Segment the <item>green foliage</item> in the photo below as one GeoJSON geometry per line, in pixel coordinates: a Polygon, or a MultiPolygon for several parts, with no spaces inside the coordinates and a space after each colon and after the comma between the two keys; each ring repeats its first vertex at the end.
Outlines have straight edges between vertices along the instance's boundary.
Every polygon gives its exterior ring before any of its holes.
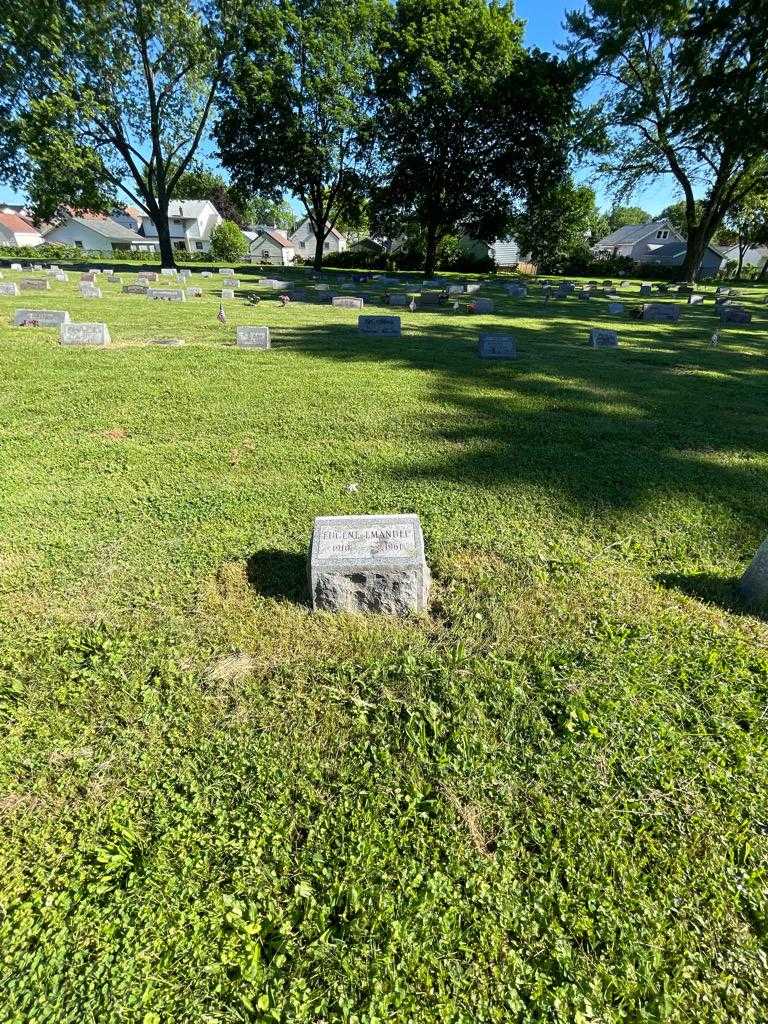
{"type": "Polygon", "coordinates": [[[589,254],[590,240],[600,236],[601,218],[595,204],[595,193],[589,186],[576,186],[569,180],[547,189],[530,202],[524,214],[517,217],[514,224],[514,234],[521,252],[527,254],[544,272],[553,272],[563,268],[566,263],[575,259],[586,260],[589,254]]]}
{"type": "Polygon", "coordinates": [[[208,200],[214,205],[221,216],[226,220],[232,220],[241,227],[247,227],[246,206],[237,192],[227,183],[223,177],[201,164],[197,164],[192,166],[180,176],[173,189],[173,198],[178,199],[208,200]]]}
{"type": "Polygon", "coordinates": [[[589,67],[605,87],[598,106],[613,142],[613,153],[602,165],[620,199],[631,194],[639,184],[668,176],[673,177],[685,200],[686,277],[693,281],[706,248],[730,210],[766,179],[765,139],[768,132],[768,50],[764,44],[768,30],[768,6],[761,0],[729,0],[723,4],[705,0],[651,0],[636,4],[604,0],[590,0],[584,10],[568,13],[571,55],[589,67]],[[703,183],[707,192],[698,205],[694,193],[703,183]]]}
{"type": "Polygon", "coordinates": [[[223,163],[231,172],[239,189],[275,201],[287,191],[298,198],[310,219],[317,242],[315,264],[321,266],[324,240],[338,219],[353,216],[363,203],[370,160],[371,78],[375,64],[374,41],[379,21],[387,9],[386,0],[288,0],[263,15],[257,4],[253,7],[228,79],[216,131],[223,163]]]}
{"type": "MultiPolygon", "coordinates": [[[[62,350],[53,329],[11,327],[17,297],[0,296],[4,389],[0,457],[5,491],[0,507],[0,934],[3,1023],[348,1024],[691,1024],[762,1024],[768,1018],[766,834],[761,811],[768,803],[768,622],[739,603],[733,584],[765,532],[765,287],[743,287],[755,324],[729,330],[712,349],[712,290],[675,325],[622,321],[620,349],[595,353],[585,342],[590,325],[608,326],[607,298],[547,304],[534,284],[524,300],[484,286],[497,311],[487,316],[403,312],[403,339],[368,339],[357,332],[357,311],[279,301],[243,276],[244,287],[218,324],[219,280],[199,280],[205,296],[177,305],[117,294],[82,300],[75,284],[53,283],[45,304],[111,326],[111,350],[62,350]],[[434,585],[430,615],[412,618],[315,615],[306,606],[306,546],[314,515],[413,510],[421,514],[434,585]],[[508,330],[512,320],[521,355],[515,363],[488,365],[476,359],[477,329],[508,330]],[[259,320],[274,332],[270,353],[243,352],[232,344],[236,325],[254,323],[248,292],[260,294],[259,320]],[[183,337],[186,347],[170,350],[144,343],[161,336],[183,337]]],[[[369,285],[367,307],[384,314],[380,291],[369,285]]]]}
{"type": "Polygon", "coordinates": [[[244,208],[244,214],[247,224],[254,225],[264,224],[262,225],[274,226],[283,231],[292,231],[296,225],[297,217],[295,212],[288,202],[282,199],[272,200],[257,196],[251,196],[246,202],[244,208]]]}
{"type": "Polygon", "coordinates": [[[572,115],[573,76],[566,66],[537,52],[528,54],[521,45],[522,28],[510,5],[477,0],[400,0],[385,28],[381,45],[382,65],[377,78],[377,130],[385,180],[373,199],[374,218],[380,231],[392,238],[406,231],[425,231],[425,273],[432,274],[439,242],[445,235],[467,232],[475,237],[491,239],[505,234],[517,204],[525,195],[536,195],[545,184],[563,174],[572,115]]]}
{"type": "Polygon", "coordinates": [[[607,224],[609,232],[615,231],[623,227],[628,226],[647,223],[655,219],[653,216],[641,208],[636,206],[615,206],[607,213],[607,224]]]}
{"type": "Polygon", "coordinates": [[[223,261],[236,261],[241,259],[248,253],[248,241],[239,226],[233,221],[224,220],[215,227],[211,235],[211,243],[210,252],[212,258],[223,261]]]}

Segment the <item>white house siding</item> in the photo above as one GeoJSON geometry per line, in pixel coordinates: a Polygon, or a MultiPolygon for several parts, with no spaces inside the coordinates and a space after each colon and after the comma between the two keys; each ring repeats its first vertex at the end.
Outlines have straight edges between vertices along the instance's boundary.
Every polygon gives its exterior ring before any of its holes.
{"type": "MultiPolygon", "coordinates": [[[[204,200],[191,200],[183,201],[171,200],[169,207],[169,229],[172,245],[177,251],[206,252],[210,250],[211,233],[223,219],[211,202],[204,200]]],[[[145,236],[154,241],[158,240],[158,232],[155,223],[145,214],[142,218],[142,229],[145,236]]]]}
{"type": "Polygon", "coordinates": [[[35,247],[43,244],[44,240],[39,233],[31,231],[27,233],[13,232],[0,225],[0,245],[11,247],[35,247]]]}
{"type": "MultiPolygon", "coordinates": [[[[309,259],[314,257],[316,250],[316,240],[311,228],[310,221],[306,218],[289,238],[293,245],[296,253],[304,259],[309,259]]],[[[345,237],[332,231],[326,238],[323,245],[323,250],[325,254],[344,252],[347,248],[347,242],[345,237]]]]}
{"type": "Polygon", "coordinates": [[[496,240],[491,247],[491,254],[497,267],[512,267],[517,265],[520,261],[520,254],[518,246],[514,239],[496,240]]]}
{"type": "Polygon", "coordinates": [[[113,248],[111,241],[104,236],[72,220],[68,220],[67,222],[52,229],[45,236],[46,242],[55,242],[77,246],[86,250],[105,252],[111,252],[113,248]]]}
{"type": "Polygon", "coordinates": [[[268,236],[262,235],[252,242],[250,248],[251,257],[255,262],[281,266],[289,266],[294,262],[296,253],[294,248],[284,248],[268,236]]]}

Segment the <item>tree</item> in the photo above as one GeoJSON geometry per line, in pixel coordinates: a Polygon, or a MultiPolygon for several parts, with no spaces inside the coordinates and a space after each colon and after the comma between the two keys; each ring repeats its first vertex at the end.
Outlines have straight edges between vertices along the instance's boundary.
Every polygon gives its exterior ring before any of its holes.
{"type": "Polygon", "coordinates": [[[0,108],[2,137],[13,140],[15,155],[0,145],[6,179],[26,190],[37,218],[52,219],[63,206],[106,212],[121,204],[121,194],[149,215],[156,224],[163,266],[174,266],[167,206],[200,144],[235,37],[235,0],[65,0],[40,0],[45,16],[36,20],[37,32],[29,33],[28,8],[14,0],[3,20],[3,36],[11,36],[13,51],[12,72],[0,78],[4,92],[0,108]]]}
{"type": "Polygon", "coordinates": [[[247,226],[265,225],[278,228],[284,231],[292,230],[296,222],[296,215],[289,203],[282,199],[276,201],[258,196],[251,196],[245,203],[245,214],[247,226]]]}
{"type": "Polygon", "coordinates": [[[241,260],[246,254],[248,250],[248,242],[238,224],[230,220],[224,220],[215,227],[211,234],[211,254],[214,259],[227,262],[241,260]]]}
{"type": "Polygon", "coordinates": [[[198,162],[192,165],[179,178],[173,190],[172,198],[177,199],[207,200],[212,203],[223,218],[235,222],[241,227],[245,227],[247,223],[246,206],[237,191],[230,186],[223,177],[198,162]]]}
{"type": "Polygon", "coordinates": [[[564,264],[575,257],[588,258],[590,237],[594,237],[592,228],[599,213],[596,208],[594,191],[589,186],[575,186],[572,181],[566,180],[538,194],[523,213],[516,218],[514,224],[514,234],[521,253],[529,254],[533,262],[550,271],[561,269],[564,264]]]}
{"type": "Polygon", "coordinates": [[[340,218],[351,214],[364,198],[370,153],[372,74],[375,64],[374,41],[378,23],[387,7],[386,0],[282,0],[272,8],[268,31],[258,15],[248,23],[241,37],[241,47],[227,82],[216,133],[224,166],[231,170],[237,186],[274,201],[286,190],[297,197],[309,219],[315,239],[315,269],[321,268],[324,242],[340,218]]]}
{"type": "Polygon", "coordinates": [[[761,0],[643,0],[642,4],[616,0],[588,0],[586,10],[567,14],[571,55],[591,64],[593,75],[608,86],[601,101],[614,145],[613,155],[601,168],[614,177],[618,197],[630,194],[640,182],[672,174],[684,195],[687,251],[684,267],[687,280],[694,281],[705,250],[728,211],[752,191],[766,170],[765,139],[768,128],[768,6],[761,0]],[[707,192],[697,209],[695,190],[702,186],[707,192]]]}
{"type": "MultiPolygon", "coordinates": [[[[731,210],[728,217],[728,225],[736,236],[737,258],[736,279],[740,280],[742,275],[744,259],[747,252],[752,245],[768,244],[768,194],[758,195],[753,193],[731,210]]],[[[760,276],[764,276],[765,266],[760,276]]]]}
{"type": "Polygon", "coordinates": [[[654,219],[650,214],[641,208],[636,206],[614,206],[607,215],[609,231],[613,232],[623,227],[633,225],[641,225],[649,222],[654,219]]]}
{"type": "Polygon", "coordinates": [[[562,62],[537,52],[529,54],[522,48],[522,23],[515,19],[510,5],[486,0],[399,0],[381,38],[382,65],[377,80],[379,154],[385,174],[384,185],[376,191],[373,204],[376,226],[390,237],[417,226],[425,235],[425,275],[433,275],[439,242],[447,235],[466,233],[489,240],[507,233],[515,210],[527,195],[542,191],[547,180],[559,180],[565,171],[572,110],[573,73],[562,62]]]}

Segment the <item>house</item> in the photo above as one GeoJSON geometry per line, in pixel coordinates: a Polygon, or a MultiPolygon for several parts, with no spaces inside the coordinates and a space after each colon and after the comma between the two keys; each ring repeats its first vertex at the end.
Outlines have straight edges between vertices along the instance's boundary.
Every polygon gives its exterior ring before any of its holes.
{"type": "Polygon", "coordinates": [[[521,261],[521,257],[517,243],[513,238],[499,239],[492,242],[481,241],[468,235],[460,235],[459,240],[459,247],[464,254],[477,260],[490,259],[497,268],[515,268],[521,261]]]}
{"type": "Polygon", "coordinates": [[[155,244],[105,215],[86,212],[81,214],[68,213],[61,217],[45,231],[45,242],[64,244],[89,251],[108,252],[119,250],[142,251],[155,251],[155,244]]]}
{"type": "MultiPolygon", "coordinates": [[[[192,252],[208,252],[210,248],[211,233],[224,220],[215,207],[209,200],[175,200],[170,201],[168,213],[171,240],[174,250],[192,252]]],[[[158,233],[155,224],[147,214],[135,208],[127,208],[126,217],[137,218],[140,222],[137,232],[158,245],[158,233]]]]}
{"type": "MultiPolygon", "coordinates": [[[[281,266],[290,266],[296,258],[296,250],[291,241],[280,231],[274,228],[264,227],[256,233],[256,237],[250,242],[249,250],[252,262],[255,262],[281,266]]],[[[245,236],[248,237],[253,233],[249,232],[245,236]]]]}
{"type": "Polygon", "coordinates": [[[141,235],[142,220],[145,215],[139,208],[130,206],[119,209],[112,210],[111,216],[114,221],[141,235]]]}
{"type": "MultiPolygon", "coordinates": [[[[625,257],[643,265],[656,265],[668,267],[682,267],[686,255],[687,243],[685,238],[667,218],[641,225],[629,225],[618,229],[597,242],[593,247],[594,254],[608,258],[625,257]]],[[[722,263],[722,254],[710,245],[705,252],[699,271],[699,276],[704,278],[713,276],[719,270],[722,263]]]]}
{"type": "Polygon", "coordinates": [[[0,245],[11,247],[36,247],[44,244],[45,239],[32,222],[23,217],[17,212],[7,212],[5,210],[0,213],[0,245]]]}
{"type": "Polygon", "coordinates": [[[387,251],[387,247],[385,243],[368,236],[364,236],[348,244],[348,251],[354,253],[358,253],[373,257],[381,256],[387,251]]]}
{"type": "MultiPolygon", "coordinates": [[[[744,252],[742,267],[756,267],[759,271],[763,268],[768,260],[768,247],[764,246],[751,246],[744,252]]],[[[721,250],[723,259],[726,263],[731,262],[738,264],[739,256],[739,245],[733,245],[721,250]]]]}
{"type": "MultiPolygon", "coordinates": [[[[293,245],[297,254],[304,259],[313,259],[316,251],[316,241],[308,216],[299,225],[290,237],[290,241],[293,245]]],[[[328,234],[323,244],[324,254],[340,253],[347,250],[347,239],[334,226],[328,234]]]]}

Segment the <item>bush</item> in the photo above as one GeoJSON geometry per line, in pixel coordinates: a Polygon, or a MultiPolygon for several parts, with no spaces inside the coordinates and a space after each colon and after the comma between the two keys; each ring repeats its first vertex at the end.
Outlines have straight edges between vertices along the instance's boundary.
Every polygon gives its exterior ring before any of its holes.
{"type": "Polygon", "coordinates": [[[242,260],[248,252],[249,248],[248,241],[239,227],[234,221],[224,220],[212,231],[210,255],[214,259],[226,261],[235,261],[242,260]]]}

